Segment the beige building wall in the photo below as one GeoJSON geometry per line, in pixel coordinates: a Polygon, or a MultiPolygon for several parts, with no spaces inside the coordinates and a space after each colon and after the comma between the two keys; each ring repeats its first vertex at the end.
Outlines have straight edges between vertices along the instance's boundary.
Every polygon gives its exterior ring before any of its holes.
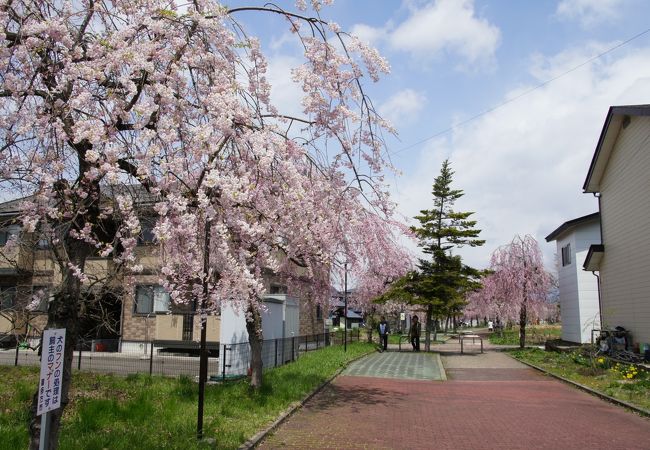
{"type": "Polygon", "coordinates": [[[605,251],[600,265],[603,325],[607,328],[612,328],[620,325],[632,331],[632,340],[636,343],[650,343],[650,160],[650,117],[631,117],[631,122],[626,128],[622,129],[606,167],[601,183],[601,212],[603,240],[605,251]]]}
{"type": "MultiPolygon", "coordinates": [[[[135,289],[138,284],[154,285],[159,283],[158,272],[161,260],[160,249],[155,245],[141,245],[136,248],[136,257],[144,269],[143,274],[136,275],[134,286],[125,286],[124,280],[111,274],[114,269],[112,259],[92,257],[87,260],[86,272],[92,279],[108,279],[118,290],[122,290],[121,336],[123,341],[140,342],[156,339],[163,340],[181,340],[183,319],[182,314],[135,314],[135,289]]],[[[24,246],[21,251],[9,256],[29,275],[19,280],[15,277],[10,280],[11,284],[17,285],[20,297],[24,300],[31,296],[32,286],[54,287],[61,282],[61,273],[51,257],[50,250],[29,250],[24,246]]],[[[323,318],[318,319],[316,305],[300,300],[300,335],[323,333],[324,328],[323,318]]],[[[207,340],[213,342],[220,341],[221,320],[219,315],[208,316],[207,325],[207,340]]],[[[41,331],[46,327],[47,315],[43,313],[31,313],[29,322],[41,331]]],[[[196,315],[193,319],[193,340],[198,340],[200,335],[200,318],[196,315]]],[[[266,292],[270,292],[271,286],[279,284],[273,275],[269,273],[265,277],[266,292]]],[[[0,332],[5,332],[9,321],[0,319],[0,332]]],[[[11,265],[0,260],[0,268],[16,267],[15,263],[11,265]]],[[[301,274],[304,270],[296,266],[297,273],[301,274]]]]}
{"type": "Polygon", "coordinates": [[[300,335],[310,335],[323,333],[325,328],[324,326],[323,307],[321,310],[320,319],[318,316],[318,307],[313,302],[300,298],[299,303],[300,314],[299,312],[300,327],[299,331],[300,335]]]}

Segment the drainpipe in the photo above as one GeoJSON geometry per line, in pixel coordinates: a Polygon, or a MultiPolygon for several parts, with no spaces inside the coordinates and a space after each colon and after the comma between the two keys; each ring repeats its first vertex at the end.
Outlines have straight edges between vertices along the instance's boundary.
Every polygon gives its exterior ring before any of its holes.
{"type": "Polygon", "coordinates": [[[602,330],[603,326],[602,308],[601,297],[601,283],[600,276],[595,272],[597,271],[591,271],[592,274],[596,277],[597,281],[598,305],[599,303],[599,321],[600,321],[599,325],[602,330]]]}
{"type": "Polygon", "coordinates": [[[592,193],[594,197],[598,199],[598,203],[599,221],[600,232],[601,244],[603,244],[604,246],[603,235],[602,219],[601,204],[601,193],[599,192],[595,192],[593,193],[592,193]]]}
{"type": "MultiPolygon", "coordinates": [[[[602,215],[601,200],[602,194],[599,192],[594,192],[593,195],[598,201],[599,223],[599,228],[600,234],[601,244],[604,245],[603,232],[603,224],[602,215]]],[[[601,294],[601,277],[594,272],[596,271],[592,271],[592,273],[597,279],[598,298],[599,308],[599,314],[600,326],[602,329],[604,325],[603,318],[601,294]]]]}

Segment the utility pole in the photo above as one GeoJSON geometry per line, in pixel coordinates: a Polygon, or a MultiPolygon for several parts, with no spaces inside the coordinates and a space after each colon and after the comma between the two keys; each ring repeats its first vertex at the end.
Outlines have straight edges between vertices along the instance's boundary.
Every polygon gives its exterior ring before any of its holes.
{"type": "Polygon", "coordinates": [[[344,264],[344,314],[345,318],[344,331],[344,351],[347,352],[347,332],[348,308],[347,303],[348,299],[347,284],[347,261],[344,264]]]}

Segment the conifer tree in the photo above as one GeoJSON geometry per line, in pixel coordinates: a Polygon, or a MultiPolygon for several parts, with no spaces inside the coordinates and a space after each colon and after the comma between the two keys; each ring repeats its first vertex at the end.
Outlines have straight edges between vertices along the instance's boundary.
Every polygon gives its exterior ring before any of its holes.
{"type": "Polygon", "coordinates": [[[440,173],[433,182],[433,208],[420,211],[419,215],[415,217],[421,224],[411,228],[419,240],[419,244],[425,254],[430,255],[430,259],[420,259],[417,272],[410,275],[410,281],[402,285],[409,294],[410,302],[426,306],[426,350],[430,348],[430,333],[434,328],[434,316],[439,317],[459,313],[464,303],[464,293],[477,287],[477,280],[480,276],[480,272],[462,263],[461,256],[452,254],[452,249],[467,246],[474,247],[483,245],[485,241],[478,239],[481,230],[476,228],[476,221],[469,218],[474,212],[459,212],[454,210],[454,203],[465,194],[462,190],[452,188],[453,174],[448,160],[444,160],[440,173]]]}

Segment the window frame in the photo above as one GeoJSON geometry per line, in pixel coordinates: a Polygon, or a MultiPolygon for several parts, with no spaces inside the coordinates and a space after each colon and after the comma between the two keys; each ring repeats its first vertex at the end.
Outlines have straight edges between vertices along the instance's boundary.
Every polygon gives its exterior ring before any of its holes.
{"type": "Polygon", "coordinates": [[[287,286],[282,284],[276,283],[271,283],[269,287],[269,295],[287,295],[288,291],[288,290],[287,286]]]}
{"type": "Polygon", "coordinates": [[[562,247],[561,248],[561,257],[562,267],[565,267],[571,265],[572,261],[571,254],[571,245],[569,242],[568,244],[562,247]]]}
{"type": "Polygon", "coordinates": [[[20,233],[20,226],[15,224],[4,226],[0,229],[0,247],[4,247],[10,239],[14,236],[18,236],[20,233]]]}
{"type": "Polygon", "coordinates": [[[0,285],[0,311],[11,310],[16,306],[17,286],[13,285],[0,285]],[[5,292],[10,292],[8,291],[13,291],[13,295],[11,298],[11,304],[6,307],[5,300],[5,292]]]}
{"type": "Polygon", "coordinates": [[[47,285],[32,285],[32,300],[38,290],[43,290],[45,295],[44,295],[39,304],[38,308],[34,309],[33,312],[44,313],[48,313],[48,308],[49,302],[52,296],[50,291],[51,287],[47,285]]]}
{"type": "Polygon", "coordinates": [[[163,314],[171,311],[171,298],[169,293],[159,284],[147,284],[146,283],[135,285],[133,307],[133,314],[136,315],[143,316],[161,313],[163,314]],[[151,306],[145,311],[139,311],[139,293],[143,292],[143,290],[149,290],[150,294],[150,298],[149,301],[151,306]],[[166,297],[166,309],[162,310],[156,310],[156,295],[160,295],[165,293],[166,297]]]}
{"type": "Polygon", "coordinates": [[[140,226],[141,230],[137,237],[137,245],[140,246],[155,245],[157,242],[153,229],[155,226],[155,219],[149,217],[140,218],[140,226]]]}

